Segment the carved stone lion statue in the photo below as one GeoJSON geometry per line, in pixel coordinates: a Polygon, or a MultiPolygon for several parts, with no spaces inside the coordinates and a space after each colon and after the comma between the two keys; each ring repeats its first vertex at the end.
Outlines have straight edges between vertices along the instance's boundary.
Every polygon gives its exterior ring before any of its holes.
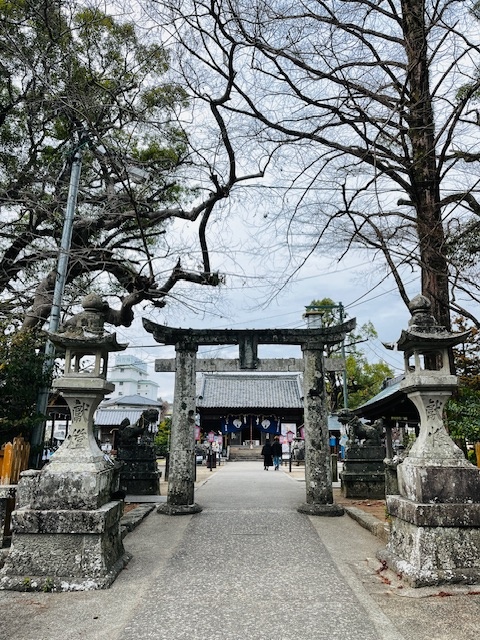
{"type": "Polygon", "coordinates": [[[349,444],[362,443],[362,446],[381,446],[381,436],[383,432],[383,423],[381,418],[371,425],[364,424],[351,410],[344,409],[339,412],[338,417],[339,422],[346,425],[349,440],[349,444]]]}
{"type": "Polygon", "coordinates": [[[149,424],[156,422],[158,419],[158,411],[154,409],[149,409],[144,411],[140,417],[134,425],[131,425],[129,420],[127,417],[121,422],[118,433],[119,443],[122,446],[130,446],[134,445],[138,442],[138,438],[144,437],[147,431],[149,424]]]}

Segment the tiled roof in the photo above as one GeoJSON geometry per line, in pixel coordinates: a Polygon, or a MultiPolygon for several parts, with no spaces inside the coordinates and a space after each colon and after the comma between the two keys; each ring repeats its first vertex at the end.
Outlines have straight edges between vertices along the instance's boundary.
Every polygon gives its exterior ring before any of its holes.
{"type": "Polygon", "coordinates": [[[103,402],[101,406],[125,405],[138,406],[159,407],[163,404],[161,402],[145,397],[138,395],[129,395],[127,396],[120,396],[103,402]]]}
{"type": "Polygon", "coordinates": [[[128,418],[131,424],[136,423],[146,409],[158,409],[162,406],[161,402],[138,395],[130,395],[128,396],[122,396],[101,403],[96,412],[94,421],[96,425],[102,426],[113,425],[111,426],[119,425],[124,418],[128,418]]]}
{"type": "Polygon", "coordinates": [[[401,398],[403,398],[403,395],[400,391],[400,383],[404,378],[403,374],[395,378],[385,381],[384,386],[378,393],[367,401],[362,405],[355,410],[355,413],[361,413],[361,410],[386,400],[393,396],[397,395],[401,398]]]}
{"type": "Polygon", "coordinates": [[[303,397],[301,375],[297,374],[292,375],[254,374],[230,374],[206,373],[201,375],[197,396],[197,408],[226,408],[230,409],[253,408],[273,409],[290,408],[303,408],[303,397]]]}
{"type": "Polygon", "coordinates": [[[142,415],[143,411],[142,409],[134,410],[129,410],[99,409],[96,413],[94,423],[98,426],[119,426],[123,419],[128,418],[132,425],[136,423],[142,415]]]}

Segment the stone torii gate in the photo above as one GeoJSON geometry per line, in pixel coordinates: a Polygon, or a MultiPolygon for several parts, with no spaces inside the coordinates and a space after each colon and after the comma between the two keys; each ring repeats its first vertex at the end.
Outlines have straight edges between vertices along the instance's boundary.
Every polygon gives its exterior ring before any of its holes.
{"type": "Polygon", "coordinates": [[[328,426],[325,402],[324,367],[323,353],[326,345],[338,344],[344,340],[347,333],[355,328],[355,319],[331,327],[296,329],[184,329],[166,327],[144,319],[142,324],[158,343],[175,346],[175,381],[170,454],[169,483],[167,502],[159,506],[158,510],[169,515],[189,514],[201,511],[201,507],[194,502],[194,448],[195,444],[194,433],[196,406],[196,354],[199,346],[239,344],[239,360],[227,361],[228,370],[252,371],[269,370],[279,370],[275,360],[260,360],[257,355],[258,344],[289,345],[300,345],[303,353],[306,503],[301,505],[297,510],[313,515],[337,516],[343,514],[343,508],[333,503],[333,497],[328,426]]]}

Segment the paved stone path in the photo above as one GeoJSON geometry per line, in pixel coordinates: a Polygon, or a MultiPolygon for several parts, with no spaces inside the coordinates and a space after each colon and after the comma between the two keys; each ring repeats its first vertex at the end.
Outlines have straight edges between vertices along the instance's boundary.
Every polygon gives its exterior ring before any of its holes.
{"type": "Polygon", "coordinates": [[[480,617],[480,586],[407,589],[394,575],[379,573],[375,552],[385,544],[347,516],[331,518],[311,517],[298,513],[295,508],[305,500],[305,483],[282,472],[263,471],[261,463],[231,462],[212,473],[202,473],[209,480],[196,490],[196,498],[205,510],[193,516],[167,516],[153,512],[123,541],[132,558],[109,590],[60,593],[36,593],[0,592],[0,640],[184,640],[328,640],[478,640],[478,621],[480,617]]]}
{"type": "Polygon", "coordinates": [[[202,513],[192,517],[180,544],[151,589],[146,602],[121,636],[122,640],[165,639],[233,639],[247,638],[254,640],[277,638],[284,640],[313,638],[379,640],[378,636],[367,612],[336,566],[308,517],[297,512],[296,507],[305,500],[305,485],[293,481],[282,472],[264,471],[259,463],[231,463],[198,490],[196,499],[204,508],[202,513]]]}

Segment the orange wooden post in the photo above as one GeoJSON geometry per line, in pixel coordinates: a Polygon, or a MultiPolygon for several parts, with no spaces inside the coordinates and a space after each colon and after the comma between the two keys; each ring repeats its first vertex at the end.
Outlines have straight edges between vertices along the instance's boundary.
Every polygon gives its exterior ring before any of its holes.
{"type": "Polygon", "coordinates": [[[13,443],[10,442],[3,445],[0,451],[0,484],[17,484],[19,479],[20,473],[24,470],[28,468],[29,455],[30,451],[30,443],[26,442],[22,436],[13,439],[13,443]]]}
{"type": "Polygon", "coordinates": [[[28,467],[28,461],[30,446],[30,444],[25,441],[21,436],[13,439],[12,466],[10,476],[10,484],[17,484],[19,479],[20,473],[28,467]]]}
{"type": "Polygon", "coordinates": [[[9,442],[5,444],[4,451],[4,457],[2,469],[2,473],[0,481],[1,484],[10,484],[12,461],[13,447],[12,443],[9,442]]]}
{"type": "Polygon", "coordinates": [[[12,457],[10,475],[10,484],[16,484],[18,481],[19,469],[21,448],[21,444],[18,438],[14,438],[12,444],[12,457]]]}
{"type": "Polygon", "coordinates": [[[476,457],[477,467],[480,467],[480,442],[476,442],[474,446],[475,447],[475,451],[476,457]]]}

